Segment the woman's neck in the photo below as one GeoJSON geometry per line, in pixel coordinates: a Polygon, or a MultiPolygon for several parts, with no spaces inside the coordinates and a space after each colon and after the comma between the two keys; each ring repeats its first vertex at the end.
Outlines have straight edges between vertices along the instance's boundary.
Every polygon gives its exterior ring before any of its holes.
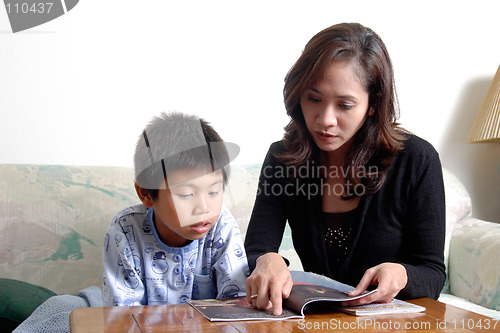
{"type": "Polygon", "coordinates": [[[320,163],[325,166],[330,167],[339,167],[337,168],[343,167],[348,154],[350,150],[352,145],[351,140],[337,149],[333,151],[326,152],[321,150],[320,157],[320,163]]]}

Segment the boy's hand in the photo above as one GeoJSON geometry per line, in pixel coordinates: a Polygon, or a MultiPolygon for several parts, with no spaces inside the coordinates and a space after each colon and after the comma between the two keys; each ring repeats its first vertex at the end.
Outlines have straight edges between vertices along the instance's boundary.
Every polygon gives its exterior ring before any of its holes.
{"type": "Polygon", "coordinates": [[[282,298],[288,298],[291,291],[293,284],[292,278],[289,270],[283,258],[277,253],[266,253],[258,258],[256,264],[256,268],[246,280],[246,298],[247,302],[258,309],[272,309],[273,315],[281,315],[282,311],[282,298]]]}

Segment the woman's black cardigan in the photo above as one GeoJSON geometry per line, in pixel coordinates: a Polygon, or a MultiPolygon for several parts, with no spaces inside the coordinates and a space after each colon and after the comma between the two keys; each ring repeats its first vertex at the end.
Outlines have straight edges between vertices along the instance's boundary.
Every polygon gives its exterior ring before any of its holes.
{"type": "Polygon", "coordinates": [[[402,263],[407,270],[408,284],[396,297],[402,299],[409,299],[423,297],[438,298],[445,281],[444,249],[445,231],[445,202],[442,169],[438,154],[428,142],[414,135],[408,135],[403,148],[395,157],[387,172],[385,183],[375,194],[362,196],[359,204],[360,219],[353,231],[353,243],[337,276],[333,276],[327,258],[324,240],[325,235],[321,215],[321,185],[324,178],[315,174],[314,169],[290,170],[274,156],[284,151],[282,143],[277,141],[271,145],[262,167],[256,199],[245,240],[245,246],[251,271],[255,268],[256,260],[261,254],[278,251],[286,223],[290,225],[294,247],[301,260],[304,270],[332,277],[341,282],[356,286],[367,269],[383,262],[402,263]],[[292,172],[300,177],[290,178],[292,172]]]}

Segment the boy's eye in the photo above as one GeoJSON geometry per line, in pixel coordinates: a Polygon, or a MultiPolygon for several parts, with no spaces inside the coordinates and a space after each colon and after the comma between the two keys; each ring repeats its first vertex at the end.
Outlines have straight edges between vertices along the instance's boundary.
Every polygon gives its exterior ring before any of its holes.
{"type": "Polygon", "coordinates": [[[208,195],[213,196],[217,196],[219,193],[219,191],[212,191],[208,193],[210,194],[208,195]]]}
{"type": "Polygon", "coordinates": [[[180,198],[185,199],[187,199],[193,196],[193,194],[177,194],[180,198]]]}

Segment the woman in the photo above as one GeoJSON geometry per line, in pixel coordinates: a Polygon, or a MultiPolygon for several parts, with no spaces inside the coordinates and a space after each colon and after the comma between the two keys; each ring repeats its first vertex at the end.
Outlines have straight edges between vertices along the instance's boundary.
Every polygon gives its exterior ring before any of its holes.
{"type": "Polygon", "coordinates": [[[281,314],[281,300],[288,297],[293,282],[285,259],[277,254],[287,220],[290,226],[294,245],[305,271],[317,273],[356,287],[353,296],[377,285],[378,292],[347,305],[389,301],[393,298],[407,299],[421,297],[437,298],[445,282],[445,268],[443,258],[445,227],[445,206],[441,164],[437,153],[429,143],[405,131],[396,124],[397,104],[392,65],[386,47],[377,34],[361,24],[336,24],[320,32],[309,41],[300,57],[285,78],[284,95],[285,107],[291,119],[282,141],[272,144],[263,164],[256,200],[246,237],[245,245],[252,274],[247,280],[247,300],[258,308],[272,308],[275,314],[281,314]]]}

